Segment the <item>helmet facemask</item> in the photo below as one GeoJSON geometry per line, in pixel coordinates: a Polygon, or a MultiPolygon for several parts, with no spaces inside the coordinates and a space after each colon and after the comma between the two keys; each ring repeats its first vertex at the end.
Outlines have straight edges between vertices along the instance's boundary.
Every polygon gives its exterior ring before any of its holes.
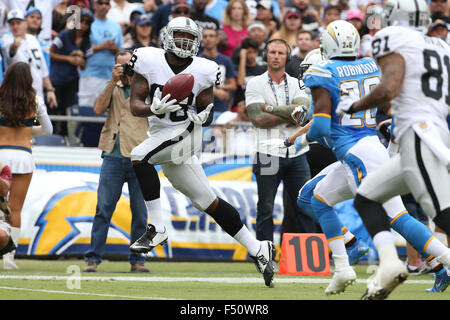
{"type": "Polygon", "coordinates": [[[167,26],[162,38],[163,46],[164,50],[172,52],[180,58],[187,58],[193,56],[195,56],[198,52],[201,40],[201,34],[196,25],[194,21],[190,20],[190,24],[193,24],[194,26],[185,25],[177,26],[179,21],[175,21],[172,25],[171,22],[177,19],[188,19],[188,18],[179,17],[172,20],[167,26]],[[174,34],[178,32],[191,34],[193,38],[191,39],[184,37],[174,38],[174,34]]]}
{"type": "Polygon", "coordinates": [[[305,89],[305,86],[303,82],[303,77],[304,73],[308,70],[311,65],[312,64],[300,64],[300,66],[299,79],[298,77],[300,89],[303,90],[305,89]]]}
{"type": "Polygon", "coordinates": [[[322,63],[325,59],[321,49],[314,49],[309,52],[301,63],[299,67],[299,78],[298,78],[300,89],[302,90],[306,89],[305,84],[304,86],[303,79],[304,73],[309,69],[311,65],[322,63]]]}

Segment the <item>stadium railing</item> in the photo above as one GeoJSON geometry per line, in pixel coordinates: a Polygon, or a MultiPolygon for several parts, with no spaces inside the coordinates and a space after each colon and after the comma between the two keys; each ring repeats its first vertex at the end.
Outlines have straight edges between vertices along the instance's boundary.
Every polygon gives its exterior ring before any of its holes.
{"type": "MultiPolygon", "coordinates": [[[[254,152],[255,140],[253,126],[251,122],[241,121],[237,121],[224,125],[214,125],[204,128],[203,133],[203,138],[202,151],[206,152],[225,153],[230,153],[242,155],[249,155],[254,152]]],[[[82,115],[78,116],[70,115],[49,115],[51,121],[61,121],[65,122],[72,121],[78,122],[81,124],[85,124],[90,123],[95,124],[104,123],[107,117],[91,116],[86,116],[82,115]]],[[[97,147],[93,145],[88,145],[91,147],[97,147]]]]}

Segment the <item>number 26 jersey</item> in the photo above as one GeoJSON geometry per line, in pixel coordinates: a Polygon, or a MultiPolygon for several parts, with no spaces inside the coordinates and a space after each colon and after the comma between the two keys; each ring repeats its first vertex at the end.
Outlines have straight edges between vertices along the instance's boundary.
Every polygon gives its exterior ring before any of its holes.
{"type": "Polygon", "coordinates": [[[345,90],[351,95],[355,96],[356,99],[360,99],[367,94],[379,83],[381,74],[377,65],[372,58],[362,58],[364,59],[351,61],[332,59],[310,67],[305,73],[303,80],[305,85],[310,88],[319,87],[326,89],[330,96],[332,104],[331,111],[331,125],[329,136],[325,138],[328,144],[338,159],[342,159],[346,155],[347,151],[361,139],[367,136],[371,136],[376,135],[376,110],[374,108],[350,114],[338,115],[335,111],[341,97],[341,92],[345,90]]]}
{"type": "Polygon", "coordinates": [[[391,101],[391,113],[395,120],[394,133],[395,138],[399,139],[406,130],[415,123],[422,122],[425,118],[431,121],[437,126],[444,129],[448,128],[446,120],[449,111],[450,101],[449,85],[450,67],[450,48],[448,44],[436,37],[429,37],[418,31],[399,26],[391,26],[378,31],[372,40],[372,54],[376,59],[392,53],[396,53],[402,56],[405,61],[406,68],[401,93],[391,101]]]}

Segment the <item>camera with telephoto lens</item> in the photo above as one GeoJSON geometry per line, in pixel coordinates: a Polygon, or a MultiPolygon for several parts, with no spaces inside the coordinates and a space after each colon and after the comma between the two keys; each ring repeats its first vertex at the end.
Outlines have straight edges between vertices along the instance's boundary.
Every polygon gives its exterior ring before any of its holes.
{"type": "Polygon", "coordinates": [[[130,77],[133,76],[134,72],[133,68],[132,68],[128,62],[121,65],[123,67],[123,71],[125,75],[130,76],[130,77]]]}

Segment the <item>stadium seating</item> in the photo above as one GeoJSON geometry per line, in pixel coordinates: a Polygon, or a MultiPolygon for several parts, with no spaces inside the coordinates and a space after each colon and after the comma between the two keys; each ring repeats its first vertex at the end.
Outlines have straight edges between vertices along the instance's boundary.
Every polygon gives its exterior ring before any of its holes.
{"type": "MultiPolygon", "coordinates": [[[[99,140],[101,131],[103,126],[103,122],[78,122],[77,128],[75,134],[79,139],[82,146],[87,147],[97,147],[99,140]]],[[[72,116],[97,117],[106,119],[106,115],[98,115],[93,112],[93,107],[89,106],[84,106],[74,105],[69,108],[71,117],[72,116]]]]}
{"type": "Polygon", "coordinates": [[[66,140],[65,140],[64,136],[63,136],[55,134],[54,135],[44,136],[36,136],[32,138],[33,145],[40,146],[59,146],[63,147],[67,146],[66,140]]]}

